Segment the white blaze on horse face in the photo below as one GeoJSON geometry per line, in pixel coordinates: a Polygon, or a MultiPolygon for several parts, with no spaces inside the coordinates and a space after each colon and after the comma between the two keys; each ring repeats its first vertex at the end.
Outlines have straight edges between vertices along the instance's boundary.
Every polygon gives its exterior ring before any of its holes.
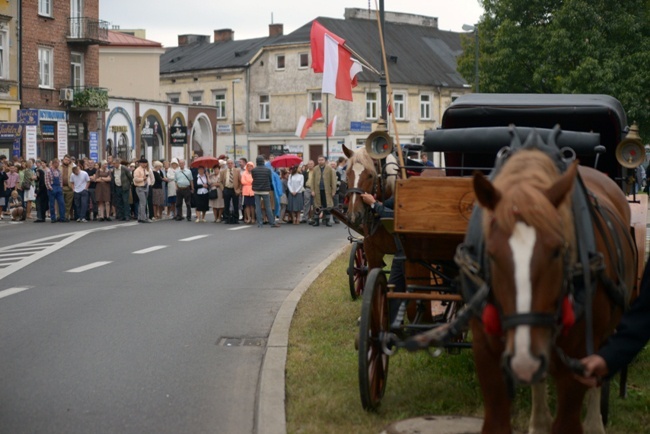
{"type": "MultiPolygon", "coordinates": [[[[352,167],[352,169],[355,175],[353,188],[358,189],[361,176],[361,175],[365,169],[365,168],[362,163],[356,162],[352,167]]],[[[351,208],[353,208],[355,204],[356,195],[354,194],[352,195],[351,204],[351,208]]]]}
{"type": "MultiPolygon", "coordinates": [[[[536,230],[522,222],[517,222],[509,240],[509,244],[513,255],[514,271],[514,278],[516,290],[516,314],[530,313],[532,307],[532,294],[531,261],[536,240],[536,230]]],[[[511,369],[518,379],[530,383],[541,364],[540,360],[531,354],[531,326],[521,325],[515,328],[514,349],[514,355],[511,360],[511,369]]]]}

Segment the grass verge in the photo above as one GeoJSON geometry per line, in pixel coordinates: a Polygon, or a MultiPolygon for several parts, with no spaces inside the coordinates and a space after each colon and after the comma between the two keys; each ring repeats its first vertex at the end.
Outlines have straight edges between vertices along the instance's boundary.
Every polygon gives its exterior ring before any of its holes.
{"type": "MultiPolygon", "coordinates": [[[[360,300],[351,301],[348,287],[346,271],[349,255],[346,251],[324,271],[303,296],[296,310],[290,331],[286,371],[286,397],[287,429],[289,433],[379,433],[383,427],[397,420],[431,414],[482,416],[482,405],[479,388],[470,351],[464,351],[459,355],[444,354],[435,359],[422,352],[416,354],[401,352],[390,358],[387,388],[379,412],[367,413],[361,407],[358,388],[357,351],[353,348],[361,305],[360,300]]],[[[618,378],[613,382],[610,400],[610,422],[607,432],[613,434],[650,432],[650,352],[647,347],[630,368],[628,383],[628,399],[617,398],[618,378]]],[[[514,417],[515,423],[521,430],[526,424],[530,407],[528,389],[518,389],[514,417]]]]}

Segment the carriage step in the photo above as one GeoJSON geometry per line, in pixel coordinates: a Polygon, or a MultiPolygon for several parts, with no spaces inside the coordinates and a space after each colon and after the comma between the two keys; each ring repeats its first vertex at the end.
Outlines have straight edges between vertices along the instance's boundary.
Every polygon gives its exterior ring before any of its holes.
{"type": "Polygon", "coordinates": [[[451,301],[462,302],[463,300],[461,295],[457,294],[450,294],[428,293],[412,293],[392,292],[386,294],[388,299],[414,300],[437,301],[451,301]]]}

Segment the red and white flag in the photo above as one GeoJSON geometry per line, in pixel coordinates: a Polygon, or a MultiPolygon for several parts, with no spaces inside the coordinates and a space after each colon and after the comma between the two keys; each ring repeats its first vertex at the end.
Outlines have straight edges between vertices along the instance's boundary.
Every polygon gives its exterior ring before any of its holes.
{"type": "Polygon", "coordinates": [[[335,135],[336,131],[337,116],[334,116],[334,117],[328,126],[327,131],[326,137],[332,137],[335,135]]]}
{"type": "Polygon", "coordinates": [[[345,40],[332,33],[316,21],[313,21],[310,36],[312,56],[312,67],[315,73],[323,73],[322,92],[332,94],[338,99],[352,101],[352,88],[357,85],[356,75],[362,71],[362,65],[356,60],[351,58],[351,54],[344,46],[345,40]]]}
{"type": "Polygon", "coordinates": [[[295,135],[303,139],[305,138],[309,130],[313,124],[318,119],[322,118],[322,114],[319,108],[314,111],[312,118],[307,119],[305,116],[301,116],[298,123],[295,135]]]}

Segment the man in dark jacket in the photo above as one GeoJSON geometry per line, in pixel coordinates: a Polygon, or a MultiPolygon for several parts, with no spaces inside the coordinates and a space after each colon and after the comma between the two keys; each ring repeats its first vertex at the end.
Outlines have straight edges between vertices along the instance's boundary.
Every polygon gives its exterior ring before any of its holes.
{"type": "Polygon", "coordinates": [[[39,223],[45,222],[46,212],[49,206],[49,201],[47,187],[45,183],[45,171],[48,167],[38,160],[37,165],[36,174],[37,178],[36,189],[36,203],[37,219],[33,222],[39,223]],[[43,165],[45,168],[44,170],[43,165]]]}
{"type": "Polygon", "coordinates": [[[114,167],[113,171],[111,173],[111,182],[113,189],[115,201],[116,218],[122,221],[126,221],[130,220],[129,192],[130,192],[133,180],[133,174],[126,166],[122,165],[120,159],[116,158],[113,163],[114,167]]]}
{"type": "Polygon", "coordinates": [[[269,225],[274,228],[281,227],[275,221],[271,206],[270,193],[273,185],[271,168],[265,167],[265,162],[264,157],[261,155],[256,158],[256,166],[252,171],[253,182],[252,187],[254,194],[257,223],[258,227],[263,228],[263,223],[261,207],[261,202],[264,201],[264,203],[269,225]]]}

